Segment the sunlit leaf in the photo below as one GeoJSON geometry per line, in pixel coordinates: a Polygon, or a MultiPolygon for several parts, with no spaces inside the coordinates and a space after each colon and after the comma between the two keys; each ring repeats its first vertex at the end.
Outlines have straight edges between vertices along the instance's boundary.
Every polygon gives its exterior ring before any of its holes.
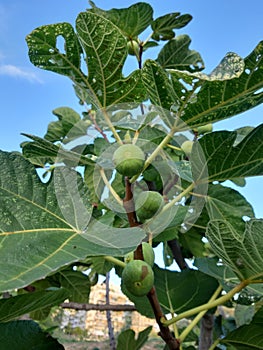
{"type": "Polygon", "coordinates": [[[219,185],[210,185],[209,188],[208,193],[205,199],[206,201],[206,207],[211,221],[212,220],[221,219],[227,221],[237,228],[244,229],[245,223],[242,217],[254,218],[254,213],[253,208],[241,194],[233,189],[223,186],[219,185]]]}
{"type": "Polygon", "coordinates": [[[77,37],[71,25],[67,23],[63,23],[43,26],[35,29],[32,33],[27,36],[27,42],[29,49],[29,56],[32,63],[38,67],[68,76],[75,83],[75,90],[82,103],[86,102],[98,108],[104,107],[124,101],[127,102],[141,101],[145,95],[144,87],[141,82],[141,75],[139,70],[135,71],[128,77],[124,78],[122,74],[122,70],[124,62],[127,56],[127,41],[118,27],[108,20],[94,13],[88,11],[79,14],[76,20],[77,37]],[[87,66],[88,76],[80,69],[81,63],[80,61],[82,52],[85,52],[85,59],[87,66]],[[63,37],[65,41],[65,53],[58,48],[57,41],[58,37],[63,37]]]}
{"type": "Polygon", "coordinates": [[[4,291],[23,287],[34,281],[42,278],[50,274],[59,268],[75,261],[83,259],[89,255],[111,255],[120,256],[134,249],[141,241],[145,235],[141,229],[137,228],[117,229],[94,220],[90,222],[92,207],[88,197],[88,191],[82,179],[78,173],[67,168],[58,168],[54,170],[53,175],[47,183],[42,183],[37,175],[33,166],[19,154],[0,152],[0,248],[1,252],[0,269],[0,290],[4,291]]]}
{"type": "Polygon", "coordinates": [[[92,7],[91,11],[97,14],[106,18],[116,25],[127,38],[135,38],[147,28],[150,24],[152,20],[153,8],[147,3],[141,2],[134,4],[127,8],[116,9],[116,8],[106,11],[99,8],[95,5],[93,1],[88,1],[92,7]]]}
{"type": "Polygon", "coordinates": [[[214,252],[221,258],[224,263],[232,269],[239,278],[241,280],[249,279],[250,280],[262,280],[263,272],[263,258],[262,254],[263,244],[263,220],[253,219],[246,223],[245,231],[241,231],[237,228],[226,221],[222,220],[214,220],[209,223],[207,229],[207,236],[214,252]]]}
{"type": "Polygon", "coordinates": [[[28,54],[31,62],[36,66],[43,69],[50,70],[54,72],[78,79],[82,78],[83,74],[80,70],[80,60],[82,49],[72,26],[68,23],[58,23],[39,27],[33,30],[26,38],[29,50],[28,54]],[[57,46],[57,37],[63,37],[65,45],[64,46],[65,52],[62,52],[57,46]]]}
{"type": "MultiPolygon", "coordinates": [[[[180,78],[184,78],[188,82],[187,76],[198,79],[208,81],[223,81],[228,80],[239,77],[243,73],[245,66],[244,60],[240,56],[235,53],[229,52],[231,53],[227,53],[218,66],[209,74],[205,74],[201,72],[195,72],[191,73],[187,71],[183,72],[178,72],[180,78]],[[186,77],[183,77],[185,73],[186,77]]],[[[171,70],[170,73],[176,73],[176,70],[171,70]]]]}
{"type": "MultiPolygon", "coordinates": [[[[228,54],[224,60],[219,65],[210,75],[204,76],[200,73],[193,73],[191,78],[188,72],[183,73],[179,72],[175,73],[177,79],[185,79],[191,85],[190,90],[192,90],[194,99],[184,107],[182,118],[188,125],[195,126],[202,125],[212,122],[225,119],[246,111],[262,103],[263,98],[263,94],[262,90],[263,86],[263,66],[262,62],[263,52],[263,42],[260,42],[254,50],[244,60],[245,65],[243,66],[242,60],[236,55],[232,53],[228,54]],[[195,94],[195,88],[201,89],[195,94]]],[[[187,83],[184,90],[188,90],[187,83]]]]}
{"type": "Polygon", "coordinates": [[[85,165],[94,165],[94,157],[91,155],[83,155],[74,151],[68,150],[61,145],[57,145],[45,139],[41,138],[37,136],[26,134],[22,134],[25,136],[33,140],[33,142],[23,142],[22,147],[23,155],[28,159],[34,164],[39,164],[40,160],[44,166],[48,160],[51,164],[63,162],[72,166],[77,166],[78,164],[85,165]]]}
{"type": "Polygon", "coordinates": [[[178,11],[174,13],[167,14],[165,15],[157,18],[152,22],[151,26],[153,31],[152,38],[157,41],[162,40],[169,40],[173,38],[175,36],[174,29],[179,29],[185,26],[192,20],[192,16],[188,14],[185,14],[181,15],[178,11]]]}
{"type": "Polygon", "coordinates": [[[191,160],[193,175],[196,181],[223,181],[234,178],[254,176],[258,176],[263,174],[263,124],[262,124],[255,128],[239,143],[235,144],[237,134],[236,132],[224,131],[220,131],[207,134],[202,137],[196,145],[194,143],[191,155],[191,160]]]}
{"type": "Polygon", "coordinates": [[[87,102],[93,104],[98,107],[108,107],[112,104],[116,104],[122,102],[134,102],[141,99],[145,94],[141,81],[141,75],[139,70],[134,71],[129,77],[123,79],[122,71],[123,65],[127,55],[127,46],[126,39],[117,27],[110,21],[102,17],[90,12],[83,12],[78,15],[76,22],[76,27],[80,41],[87,57],[85,57],[88,69],[88,84],[84,79],[82,83],[78,84],[79,89],[85,88],[84,96],[87,93],[87,102]]]}
{"type": "Polygon", "coordinates": [[[58,117],[58,121],[53,122],[49,123],[47,132],[44,137],[47,140],[53,142],[60,141],[66,143],[76,138],[81,136],[86,135],[88,126],[92,123],[88,120],[83,120],[77,112],[72,109],[68,107],[60,107],[53,110],[53,114],[58,117]]]}
{"type": "Polygon", "coordinates": [[[194,71],[198,71],[204,68],[204,63],[199,53],[193,50],[190,50],[189,47],[191,40],[188,35],[180,35],[169,41],[162,49],[159,54],[157,58],[157,62],[164,68],[169,69],[186,70],[191,72],[194,71]]]}

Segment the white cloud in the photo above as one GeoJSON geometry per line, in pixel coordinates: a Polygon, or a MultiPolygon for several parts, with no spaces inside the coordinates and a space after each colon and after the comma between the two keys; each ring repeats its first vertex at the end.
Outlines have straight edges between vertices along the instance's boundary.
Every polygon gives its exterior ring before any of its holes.
{"type": "Polygon", "coordinates": [[[36,74],[32,72],[18,67],[13,65],[7,64],[3,64],[1,65],[0,66],[0,75],[3,75],[11,77],[24,79],[29,81],[31,82],[35,82],[42,83],[42,81],[38,78],[36,74]]]}

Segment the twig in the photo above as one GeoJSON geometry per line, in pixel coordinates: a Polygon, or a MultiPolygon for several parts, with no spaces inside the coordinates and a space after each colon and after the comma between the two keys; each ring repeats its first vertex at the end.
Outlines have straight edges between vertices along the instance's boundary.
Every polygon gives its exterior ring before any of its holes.
{"type": "Polygon", "coordinates": [[[177,239],[172,239],[174,240],[169,240],[167,243],[171,250],[173,255],[173,258],[176,262],[180,269],[181,270],[188,269],[188,266],[184,258],[182,253],[181,248],[177,239]]]}
{"type": "Polygon", "coordinates": [[[136,311],[136,307],[133,305],[119,304],[115,305],[111,304],[90,304],[71,302],[67,302],[60,304],[61,307],[67,309],[84,310],[88,311],[93,310],[101,311],[105,311],[109,310],[118,312],[125,311],[136,311]]]}
{"type": "Polygon", "coordinates": [[[229,292],[215,300],[199,306],[181,313],[181,314],[168,320],[163,319],[162,321],[164,325],[168,326],[184,318],[187,318],[203,311],[205,311],[223,304],[229,300],[237,293],[238,293],[250,283],[250,281],[244,280],[231,290],[229,292]]]}

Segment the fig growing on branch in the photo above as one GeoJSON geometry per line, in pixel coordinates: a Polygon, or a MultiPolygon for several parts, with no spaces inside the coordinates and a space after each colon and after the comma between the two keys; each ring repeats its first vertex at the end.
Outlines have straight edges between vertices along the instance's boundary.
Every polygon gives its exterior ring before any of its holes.
{"type": "Polygon", "coordinates": [[[154,274],[152,269],[150,265],[144,261],[140,260],[133,260],[126,265],[122,273],[122,282],[127,290],[129,292],[135,296],[144,296],[150,291],[153,286],[154,282],[154,274]]]}
{"type": "Polygon", "coordinates": [[[185,154],[186,156],[190,156],[192,150],[193,144],[194,142],[190,140],[187,140],[183,142],[181,146],[181,148],[185,154]]]}
{"type": "Polygon", "coordinates": [[[151,191],[144,191],[139,194],[135,201],[135,207],[136,213],[141,222],[143,222],[148,219],[152,218],[163,206],[164,205],[164,201],[162,195],[157,192],[151,191]]]}
{"type": "Polygon", "coordinates": [[[125,144],[117,148],[113,155],[113,162],[117,171],[122,175],[126,176],[131,177],[140,173],[142,170],[144,166],[145,161],[145,157],[144,153],[138,146],[131,144],[125,144]]]}
{"type": "MultiPolygon", "coordinates": [[[[142,248],[144,261],[148,263],[151,267],[154,265],[155,256],[154,251],[152,247],[149,243],[145,242],[142,243],[142,248]]],[[[128,263],[134,260],[134,251],[132,251],[125,255],[125,262],[128,263]]]]}
{"type": "Polygon", "coordinates": [[[198,127],[193,130],[193,131],[198,133],[199,134],[205,134],[213,131],[213,125],[212,123],[208,123],[208,124],[201,126],[198,127]]]}
{"type": "Polygon", "coordinates": [[[130,55],[137,56],[139,55],[139,50],[140,50],[138,42],[135,40],[129,40],[127,43],[128,52],[130,55]]]}

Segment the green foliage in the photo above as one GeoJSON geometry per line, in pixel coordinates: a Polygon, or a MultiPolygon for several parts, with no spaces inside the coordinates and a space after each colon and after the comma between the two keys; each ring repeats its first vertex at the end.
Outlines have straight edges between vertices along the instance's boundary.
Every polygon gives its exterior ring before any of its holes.
{"type": "MultiPolygon", "coordinates": [[[[87,303],[92,286],[97,283],[98,274],[105,275],[115,267],[122,279],[121,288],[142,315],[157,318],[162,339],[176,349],[178,344],[166,326],[164,314],[177,314],[169,323],[185,318],[190,322],[177,335],[184,349],[196,349],[196,336],[191,343],[189,334],[200,334],[197,322],[208,309],[213,314],[218,306],[228,303],[236,309],[235,320],[216,317],[217,325],[214,329],[215,347],[217,343],[237,350],[262,348],[262,330],[263,262],[262,220],[254,218],[253,208],[239,192],[225,186],[225,181],[230,180],[238,186],[246,186],[246,177],[263,176],[263,125],[243,127],[233,131],[223,130],[212,132],[214,123],[244,112],[263,103],[263,45],[261,41],[245,59],[232,52],[227,53],[210,75],[202,72],[205,66],[200,53],[190,48],[191,38],[186,34],[177,35],[176,30],[184,28],[192,19],[192,15],[175,12],[155,18],[152,6],[142,1],[123,9],[102,10],[90,1],[90,8],[78,15],[75,28],[69,23],[45,25],[34,29],[26,38],[31,62],[37,67],[63,75],[72,80],[75,93],[84,110],[81,115],[67,106],[56,108],[53,113],[58,119],[49,124],[44,137],[24,134],[29,140],[22,143],[22,153],[0,151],[0,291],[10,298],[0,300],[0,340],[5,348],[20,349],[34,348],[36,342],[42,349],[63,348],[55,340],[43,333],[34,322],[13,320],[27,312],[35,319],[42,319],[47,316],[51,307],[67,299],[74,302],[87,303]],[[163,247],[165,270],[155,264],[153,269],[147,264],[148,258],[141,249],[142,240],[152,250],[151,245],[163,247]],[[160,45],[157,58],[144,60],[144,51],[160,45]],[[135,202],[141,193],[153,195],[146,207],[135,202]],[[129,53],[138,68],[124,75],[129,53]],[[130,252],[146,260],[132,260],[125,265],[125,255],[130,252]],[[62,36],[64,40],[64,52],[57,47],[57,38],[62,36]],[[133,151],[119,155],[113,152],[129,147],[133,151]],[[186,258],[194,260],[194,268],[188,268],[186,258]],[[191,150],[184,148],[185,144],[192,145],[191,150]],[[148,277],[147,286],[140,289],[148,277]],[[174,260],[178,266],[173,270],[174,260]]],[[[117,349],[140,349],[152,329],[148,327],[135,338],[134,330],[129,329],[119,335],[117,349]]]]}
{"type": "Polygon", "coordinates": [[[125,349],[130,350],[138,350],[144,345],[148,338],[150,331],[151,333],[152,327],[150,326],[138,333],[138,337],[139,338],[135,339],[135,332],[131,329],[126,330],[119,334],[118,339],[117,350],[121,350],[125,349]]]}
{"type": "Polygon", "coordinates": [[[0,326],[0,335],[1,347],[6,349],[10,348],[16,350],[24,350],[36,348],[40,348],[44,350],[63,350],[64,348],[57,340],[53,338],[46,332],[42,331],[38,324],[32,321],[11,321],[13,322],[1,323],[0,326]]]}

